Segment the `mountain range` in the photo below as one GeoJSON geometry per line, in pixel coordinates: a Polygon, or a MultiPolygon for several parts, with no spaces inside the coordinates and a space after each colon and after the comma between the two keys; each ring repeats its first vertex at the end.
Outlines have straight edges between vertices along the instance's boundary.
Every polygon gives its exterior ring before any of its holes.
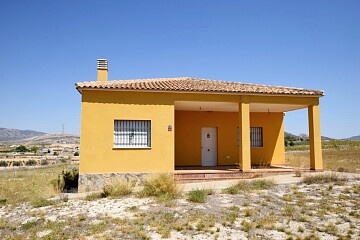
{"type": "MultiPolygon", "coordinates": [[[[49,134],[42,132],[31,130],[7,129],[9,128],[0,128],[0,142],[15,141],[27,140],[30,141],[47,141],[54,138],[59,139],[64,137],[65,136],[68,138],[79,138],[79,136],[70,134],[49,134]]],[[[285,131],[285,136],[288,136],[296,138],[304,138],[305,134],[296,135],[286,132],[285,131]]],[[[349,138],[343,139],[344,140],[360,140],[360,135],[356,135],[358,136],[353,136],[349,138]]],[[[329,140],[334,139],[328,137],[322,136],[322,140],[329,140]]]]}
{"type": "Polygon", "coordinates": [[[0,128],[0,142],[8,142],[14,144],[19,144],[32,145],[41,144],[64,143],[75,143],[75,144],[79,143],[79,136],[71,134],[51,134],[37,131],[29,130],[10,129],[6,128],[0,128]]]}
{"type": "Polygon", "coordinates": [[[45,134],[47,133],[30,130],[22,130],[16,129],[0,128],[0,141],[15,141],[25,139],[31,137],[40,136],[45,134]]]}

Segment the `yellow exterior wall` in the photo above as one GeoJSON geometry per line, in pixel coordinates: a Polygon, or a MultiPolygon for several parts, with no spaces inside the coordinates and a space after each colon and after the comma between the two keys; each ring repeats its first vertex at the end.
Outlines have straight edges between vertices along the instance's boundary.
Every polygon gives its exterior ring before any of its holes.
{"type": "MultiPolygon", "coordinates": [[[[216,127],[218,135],[218,165],[235,165],[239,164],[239,150],[237,146],[237,136],[238,116],[238,112],[208,112],[186,111],[175,111],[175,166],[201,166],[201,127],[216,127]]],[[[284,136],[283,113],[250,113],[250,127],[263,127],[264,148],[251,148],[251,160],[252,164],[261,164],[265,163],[278,164],[284,164],[284,136]]]]}
{"type": "Polygon", "coordinates": [[[218,158],[218,165],[231,165],[238,164],[237,136],[237,132],[236,128],[237,124],[237,113],[225,112],[207,112],[185,111],[175,111],[175,166],[201,166],[201,127],[216,127],[218,140],[217,141],[218,146],[217,150],[218,158]]]}
{"type": "MultiPolygon", "coordinates": [[[[237,145],[237,129],[240,117],[238,112],[205,112],[175,111],[174,101],[204,101],[242,103],[243,97],[247,99],[246,103],[269,103],[311,105],[317,106],[319,101],[318,97],[255,96],[244,96],[239,99],[239,95],[191,93],[179,93],[119,91],[82,90],[82,98],[80,174],[91,173],[134,172],[169,172],[174,171],[174,165],[182,166],[201,165],[201,127],[217,127],[218,141],[218,165],[230,165],[239,164],[239,149],[237,145]],[[152,134],[151,149],[113,149],[114,120],[151,120],[152,134]],[[168,132],[168,124],[173,126],[172,131],[168,132]]],[[[264,146],[260,148],[251,148],[251,164],[284,164],[284,136],[283,113],[250,113],[250,127],[263,127],[264,146]]],[[[313,124],[313,119],[318,120],[318,111],[311,110],[311,117],[310,121],[313,125],[316,139],[319,134],[319,123],[313,124]]],[[[315,154],[320,150],[317,143],[315,154]]],[[[313,168],[322,168],[319,164],[313,168]]]]}
{"type": "Polygon", "coordinates": [[[132,172],[170,172],[174,170],[174,131],[168,132],[168,125],[174,126],[174,105],[163,100],[161,100],[161,96],[134,94],[134,93],[102,91],[83,91],[82,108],[81,133],[81,139],[80,148],[81,152],[80,161],[80,174],[89,173],[132,172]],[[150,149],[113,149],[114,119],[121,120],[151,120],[151,130],[152,132],[150,149]]]}
{"type": "Polygon", "coordinates": [[[263,147],[251,148],[251,156],[252,164],[256,165],[269,164],[285,164],[285,155],[284,136],[284,132],[283,113],[251,113],[250,122],[251,127],[263,127],[263,147]]]}

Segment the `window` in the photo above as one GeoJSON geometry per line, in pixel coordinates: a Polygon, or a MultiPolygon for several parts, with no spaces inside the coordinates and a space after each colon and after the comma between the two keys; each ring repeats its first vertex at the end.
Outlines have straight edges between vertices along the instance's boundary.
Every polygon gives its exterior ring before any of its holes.
{"type": "Polygon", "coordinates": [[[114,120],[114,147],[125,148],[138,148],[151,147],[151,120],[114,120]]]}
{"type": "Polygon", "coordinates": [[[263,147],[263,138],[262,127],[251,127],[250,130],[250,142],[251,147],[263,147]]]}

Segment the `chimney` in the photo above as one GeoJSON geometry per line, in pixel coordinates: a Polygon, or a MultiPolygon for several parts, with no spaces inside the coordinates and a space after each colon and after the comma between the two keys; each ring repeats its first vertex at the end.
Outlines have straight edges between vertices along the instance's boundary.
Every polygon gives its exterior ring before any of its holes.
{"type": "Polygon", "coordinates": [[[107,81],[108,79],[108,60],[106,59],[97,59],[97,81],[107,81]]]}

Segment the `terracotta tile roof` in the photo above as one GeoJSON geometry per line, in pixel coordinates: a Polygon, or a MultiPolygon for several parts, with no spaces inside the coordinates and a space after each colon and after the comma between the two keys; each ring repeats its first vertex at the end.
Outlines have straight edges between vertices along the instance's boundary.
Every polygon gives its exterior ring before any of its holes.
{"type": "Polygon", "coordinates": [[[111,80],[102,82],[98,81],[76,83],[75,85],[80,93],[83,89],[115,90],[148,91],[158,91],[181,92],[196,92],[219,93],[230,93],[234,94],[238,93],[257,94],[286,95],[298,95],[319,96],[323,96],[325,92],[318,90],[311,90],[307,89],[265,85],[223,81],[184,77],[177,78],[156,78],[146,79],[124,80],[111,80]]]}

